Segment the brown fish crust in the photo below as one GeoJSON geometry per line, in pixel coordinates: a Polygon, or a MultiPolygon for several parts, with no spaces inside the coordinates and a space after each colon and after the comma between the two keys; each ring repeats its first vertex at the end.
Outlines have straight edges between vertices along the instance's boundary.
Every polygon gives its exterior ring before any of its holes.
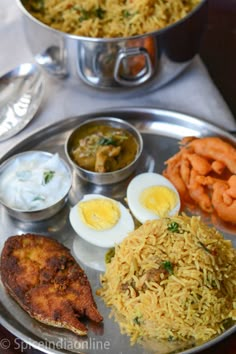
{"type": "Polygon", "coordinates": [[[19,236],[12,236],[7,239],[3,248],[1,256],[1,276],[3,284],[9,293],[30,316],[46,324],[67,329],[79,335],[87,335],[87,328],[78,318],[85,317],[98,323],[102,321],[103,319],[96,306],[89,281],[84,271],[75,260],[68,249],[57,241],[45,236],[27,233],[19,236]]]}

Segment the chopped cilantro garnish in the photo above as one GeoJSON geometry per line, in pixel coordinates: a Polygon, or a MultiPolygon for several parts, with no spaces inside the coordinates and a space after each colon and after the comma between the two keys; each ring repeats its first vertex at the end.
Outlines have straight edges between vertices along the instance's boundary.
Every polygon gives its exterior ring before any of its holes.
{"type": "Polygon", "coordinates": [[[173,266],[171,262],[170,261],[166,261],[162,263],[163,267],[167,272],[168,270],[168,272],[170,275],[173,274],[173,266]]]}
{"type": "Polygon", "coordinates": [[[51,170],[49,171],[45,171],[43,174],[43,183],[44,185],[49,183],[52,179],[54,177],[55,171],[51,171],[51,170]]]}
{"type": "Polygon", "coordinates": [[[83,8],[79,8],[75,6],[74,7],[75,10],[80,12],[79,22],[82,22],[91,18],[98,17],[96,18],[103,19],[106,12],[105,10],[100,7],[90,10],[86,10],[83,8]]]}
{"type": "Polygon", "coordinates": [[[105,10],[104,10],[100,7],[99,7],[95,9],[95,16],[99,18],[99,19],[103,19],[106,12],[105,10]]]}
{"type": "Polygon", "coordinates": [[[179,228],[179,224],[176,222],[171,222],[168,226],[168,230],[174,233],[178,233],[180,232],[179,228]]]}
{"type": "Polygon", "coordinates": [[[90,12],[85,10],[86,9],[81,9],[80,12],[81,12],[81,16],[79,18],[79,22],[82,22],[89,19],[90,17],[90,12]]]}
{"type": "Polygon", "coordinates": [[[174,341],[174,338],[171,334],[168,338],[169,343],[170,342],[174,341]]]}
{"type": "Polygon", "coordinates": [[[131,15],[131,13],[127,10],[123,10],[122,13],[123,17],[126,18],[130,17],[131,15]]]}
{"type": "Polygon", "coordinates": [[[134,323],[138,325],[140,325],[140,316],[136,316],[133,320],[134,323]]]}

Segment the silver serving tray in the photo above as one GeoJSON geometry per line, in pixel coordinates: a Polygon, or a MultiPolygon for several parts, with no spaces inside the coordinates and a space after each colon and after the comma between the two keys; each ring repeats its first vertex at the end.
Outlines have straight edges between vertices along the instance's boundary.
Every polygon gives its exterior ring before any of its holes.
{"type": "MultiPolygon", "coordinates": [[[[94,292],[100,287],[99,280],[100,271],[92,268],[80,262],[90,281],[98,308],[104,317],[103,326],[95,326],[88,322],[89,331],[88,338],[79,337],[67,330],[54,328],[40,323],[32,318],[18,306],[14,300],[8,295],[0,281],[0,323],[17,337],[15,345],[19,346],[18,337],[29,345],[40,350],[45,353],[84,353],[147,354],[182,353],[189,354],[203,350],[232,334],[236,329],[236,324],[228,328],[225,332],[208,342],[194,345],[190,343],[177,345],[172,343],[157,343],[152,347],[144,347],[137,344],[131,347],[128,336],[121,334],[117,323],[109,317],[110,309],[105,306],[102,300],[94,292]]],[[[82,121],[92,117],[105,116],[119,117],[127,120],[138,128],[144,137],[144,151],[137,173],[148,171],[155,171],[161,173],[164,167],[164,161],[178,151],[178,140],[185,136],[193,135],[200,137],[210,135],[218,135],[236,143],[236,139],[225,131],[211,124],[193,117],[179,113],[165,110],[148,108],[115,108],[70,118],[58,123],[43,128],[34,133],[16,145],[4,155],[0,162],[1,163],[13,154],[28,150],[45,150],[53,153],[58,152],[60,156],[66,159],[64,152],[64,143],[69,132],[82,121]]],[[[0,207],[1,229],[0,252],[6,239],[10,236],[29,232],[42,234],[56,239],[63,243],[73,251],[73,241],[78,239],[68,221],[68,214],[71,206],[75,204],[83,194],[92,193],[100,193],[114,198],[118,200],[123,201],[126,194],[127,180],[114,185],[106,186],[97,186],[81,180],[74,173],[73,178],[73,184],[70,194],[68,203],[59,214],[45,222],[29,223],[20,222],[10,217],[2,206],[0,207]]],[[[223,232],[226,239],[230,239],[236,248],[236,236],[232,233],[223,232]]]]}

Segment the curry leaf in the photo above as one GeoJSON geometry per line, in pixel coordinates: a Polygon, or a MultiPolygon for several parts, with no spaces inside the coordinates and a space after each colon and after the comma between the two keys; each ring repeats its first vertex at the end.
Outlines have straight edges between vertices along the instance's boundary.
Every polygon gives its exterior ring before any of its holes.
{"type": "Polygon", "coordinates": [[[211,252],[203,243],[199,241],[198,243],[207,253],[211,253],[211,252]]]}
{"type": "Polygon", "coordinates": [[[98,145],[106,146],[109,145],[116,145],[116,141],[111,137],[110,138],[106,137],[103,137],[99,140],[98,145]]]}

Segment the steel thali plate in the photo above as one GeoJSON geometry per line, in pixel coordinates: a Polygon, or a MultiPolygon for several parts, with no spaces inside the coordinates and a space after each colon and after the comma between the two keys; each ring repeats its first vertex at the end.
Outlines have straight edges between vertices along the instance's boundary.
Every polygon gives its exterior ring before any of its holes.
{"type": "MultiPolygon", "coordinates": [[[[98,308],[104,317],[104,322],[102,326],[95,326],[88,322],[89,333],[86,338],[80,337],[63,329],[59,329],[42,324],[32,318],[15,303],[8,295],[0,281],[0,323],[16,336],[15,345],[20,346],[20,339],[27,343],[27,345],[40,350],[45,353],[83,353],[146,354],[183,353],[187,354],[199,352],[225,338],[236,330],[235,324],[229,328],[223,333],[207,342],[199,344],[186,344],[160,343],[151,348],[144,347],[140,345],[131,346],[128,337],[120,333],[119,327],[109,315],[110,309],[105,306],[102,300],[94,293],[100,286],[99,279],[100,273],[98,264],[101,260],[95,250],[92,254],[92,260],[82,255],[79,262],[84,269],[90,281],[98,308]]],[[[164,167],[164,161],[178,151],[178,140],[185,136],[195,136],[200,137],[210,135],[217,135],[225,138],[236,144],[236,139],[224,130],[202,120],[181,113],[153,108],[138,107],[122,108],[115,108],[70,118],[38,130],[16,145],[1,158],[0,163],[14,154],[28,150],[42,150],[54,153],[58,152],[62,158],[66,159],[64,152],[64,144],[67,136],[73,128],[88,118],[110,116],[124,119],[135,125],[141,131],[144,141],[144,151],[136,174],[147,171],[161,173],[164,167]]],[[[44,222],[30,223],[24,223],[11,218],[6,212],[4,208],[0,206],[1,229],[0,252],[6,239],[12,235],[19,235],[27,232],[38,233],[54,238],[63,243],[73,251],[73,242],[78,239],[68,221],[69,209],[81,198],[83,194],[96,193],[107,195],[120,201],[124,200],[129,179],[114,185],[104,186],[99,186],[83,181],[73,174],[73,183],[68,203],[58,215],[44,222]]],[[[236,248],[236,236],[232,233],[223,232],[226,239],[230,239],[236,248]]],[[[82,245],[86,250],[86,245],[82,245]]]]}

